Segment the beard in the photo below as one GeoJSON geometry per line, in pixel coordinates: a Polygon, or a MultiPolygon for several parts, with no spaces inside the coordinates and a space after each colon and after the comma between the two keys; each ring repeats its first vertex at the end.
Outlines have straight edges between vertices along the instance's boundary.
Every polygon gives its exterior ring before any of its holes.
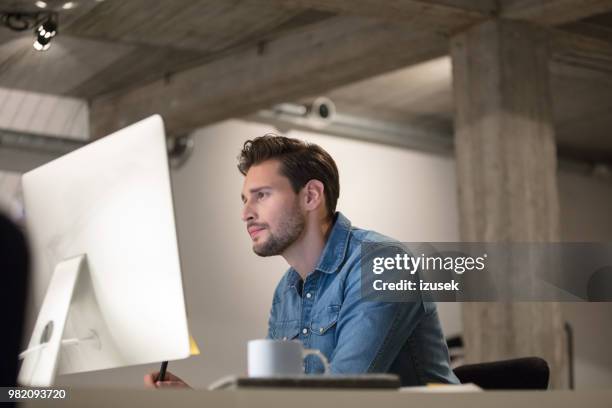
{"type": "Polygon", "coordinates": [[[297,240],[304,230],[306,221],[304,216],[299,210],[299,206],[296,199],[295,205],[286,212],[281,215],[278,227],[279,233],[274,233],[268,228],[269,234],[268,239],[259,245],[255,244],[252,250],[258,255],[264,257],[280,255],[291,245],[297,240]]]}

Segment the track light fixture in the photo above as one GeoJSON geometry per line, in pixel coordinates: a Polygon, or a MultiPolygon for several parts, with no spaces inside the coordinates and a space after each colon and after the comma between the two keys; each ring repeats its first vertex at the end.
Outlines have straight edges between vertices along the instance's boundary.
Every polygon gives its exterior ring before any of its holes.
{"type": "Polygon", "coordinates": [[[51,39],[57,35],[58,30],[57,13],[41,11],[42,12],[0,12],[0,23],[15,31],[24,31],[30,29],[34,29],[35,39],[33,46],[37,51],[46,51],[50,46],[51,39]]]}
{"type": "Polygon", "coordinates": [[[37,37],[33,45],[34,48],[39,51],[43,51],[47,50],[50,46],[50,42],[53,37],[57,34],[57,23],[51,19],[49,19],[39,25],[36,31],[36,35],[37,37]]]}

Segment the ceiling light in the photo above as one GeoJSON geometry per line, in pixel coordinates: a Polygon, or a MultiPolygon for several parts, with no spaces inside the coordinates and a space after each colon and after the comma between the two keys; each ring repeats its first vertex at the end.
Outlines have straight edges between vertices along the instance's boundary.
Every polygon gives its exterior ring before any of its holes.
{"type": "Polygon", "coordinates": [[[39,36],[36,40],[33,45],[34,49],[38,51],[45,51],[49,49],[50,47],[50,40],[51,39],[39,36]]]}
{"type": "Polygon", "coordinates": [[[57,25],[53,20],[49,19],[45,21],[37,28],[38,33],[37,34],[41,36],[46,36],[44,35],[48,34],[52,37],[56,36],[57,30],[57,25]]]}
{"type": "MultiPolygon", "coordinates": [[[[57,35],[58,25],[57,26],[58,17],[56,12],[50,11],[26,12],[4,12],[0,11],[0,24],[5,26],[12,30],[17,31],[33,30],[36,40],[33,44],[34,48],[39,51],[44,51],[49,49],[51,39],[57,35]]],[[[43,2],[46,8],[48,2],[40,1],[37,7],[42,7],[43,2]]],[[[70,2],[75,5],[77,2],[70,2]]]]}
{"type": "Polygon", "coordinates": [[[76,2],[70,1],[65,3],[64,3],[62,7],[63,9],[68,10],[73,8],[77,6],[79,4],[76,2]]]}
{"type": "Polygon", "coordinates": [[[57,25],[53,20],[49,19],[44,22],[38,27],[39,35],[45,35],[49,33],[50,37],[54,37],[57,33],[57,25]]]}
{"type": "Polygon", "coordinates": [[[40,25],[37,29],[37,38],[33,45],[34,48],[38,51],[45,51],[49,49],[51,40],[57,33],[57,25],[52,19],[48,19],[40,25]]]}
{"type": "Polygon", "coordinates": [[[47,7],[47,3],[44,1],[36,1],[35,4],[37,7],[43,9],[47,7]]]}

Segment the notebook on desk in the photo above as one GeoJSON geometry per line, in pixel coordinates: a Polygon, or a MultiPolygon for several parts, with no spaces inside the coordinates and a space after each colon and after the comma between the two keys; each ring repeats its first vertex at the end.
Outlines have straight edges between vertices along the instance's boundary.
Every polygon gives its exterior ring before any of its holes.
{"type": "Polygon", "coordinates": [[[224,377],[213,383],[209,386],[208,390],[221,390],[251,388],[306,388],[329,389],[399,389],[400,385],[400,381],[398,376],[390,374],[366,374],[362,375],[306,375],[286,377],[250,377],[230,376],[224,377]]]}

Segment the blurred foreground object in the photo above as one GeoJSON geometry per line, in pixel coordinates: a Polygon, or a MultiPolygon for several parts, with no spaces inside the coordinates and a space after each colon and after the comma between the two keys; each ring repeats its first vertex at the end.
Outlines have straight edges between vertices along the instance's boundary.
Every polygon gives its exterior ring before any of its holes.
{"type": "Polygon", "coordinates": [[[0,338],[0,350],[2,363],[0,367],[0,386],[14,386],[16,382],[18,355],[22,336],[29,265],[29,257],[25,237],[18,227],[4,215],[0,214],[0,269],[2,281],[0,285],[0,309],[3,317],[1,322],[3,334],[0,338]]]}

